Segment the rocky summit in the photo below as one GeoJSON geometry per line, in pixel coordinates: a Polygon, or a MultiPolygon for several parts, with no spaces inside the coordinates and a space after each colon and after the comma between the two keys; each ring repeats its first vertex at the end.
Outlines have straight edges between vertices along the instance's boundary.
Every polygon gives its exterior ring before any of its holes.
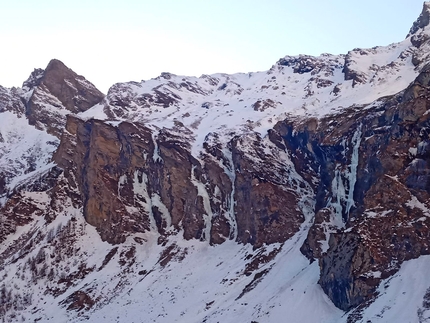
{"type": "Polygon", "coordinates": [[[402,42],[366,49],[356,48],[343,55],[285,56],[265,72],[203,75],[195,78],[163,73],[157,78],[140,82],[116,83],[105,96],[93,84],[55,59],[44,69],[35,69],[20,88],[0,88],[0,319],[4,322],[257,322],[430,322],[430,168],[430,2],[424,2],[423,11],[402,42]]]}

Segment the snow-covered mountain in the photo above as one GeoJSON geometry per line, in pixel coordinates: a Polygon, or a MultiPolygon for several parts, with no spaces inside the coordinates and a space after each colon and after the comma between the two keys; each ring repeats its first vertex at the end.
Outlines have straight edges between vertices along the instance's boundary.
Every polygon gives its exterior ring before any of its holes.
{"type": "Polygon", "coordinates": [[[21,88],[0,89],[0,318],[5,322],[211,322],[430,322],[430,279],[427,274],[430,258],[430,136],[430,76],[430,2],[425,2],[422,12],[404,41],[386,46],[352,50],[345,55],[285,56],[267,71],[244,74],[219,74],[190,77],[163,73],[153,80],[113,84],[106,96],[58,60],[51,61],[46,69],[36,69],[21,88]]]}

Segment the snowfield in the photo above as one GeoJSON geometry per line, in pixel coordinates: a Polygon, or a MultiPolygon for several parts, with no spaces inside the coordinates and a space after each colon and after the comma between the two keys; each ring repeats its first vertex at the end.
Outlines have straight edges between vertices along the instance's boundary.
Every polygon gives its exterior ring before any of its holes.
{"type": "MultiPolygon", "coordinates": [[[[0,106],[0,207],[4,206],[14,190],[19,191],[23,201],[31,201],[40,216],[33,214],[31,223],[20,226],[0,244],[0,322],[71,322],[138,323],[142,322],[171,323],[234,323],[238,322],[257,323],[299,322],[349,323],[353,313],[356,322],[430,322],[430,255],[404,262],[398,272],[381,283],[376,298],[360,311],[355,309],[347,313],[335,307],[318,283],[320,276],[318,261],[310,262],[300,251],[315,217],[314,202],[308,193],[310,189],[296,171],[287,151],[278,154],[279,166],[289,177],[278,179],[281,184],[297,185],[296,193],[301,197],[299,207],[305,220],[296,234],[286,241],[256,248],[236,243],[237,229],[233,186],[228,211],[232,239],[213,247],[208,241],[184,240],[182,232],[174,232],[167,238],[161,240],[154,217],[147,232],[130,234],[124,243],[115,245],[102,241],[96,229],[85,221],[82,209],[75,206],[70,198],[53,202],[46,191],[25,189],[55,167],[52,157],[60,142],[58,138],[29,125],[26,116],[0,106]],[[63,209],[52,221],[45,220],[50,216],[45,211],[61,202],[63,209]]],[[[344,55],[299,56],[282,58],[266,72],[203,75],[199,77],[180,76],[166,73],[147,81],[114,84],[102,102],[75,116],[85,120],[98,119],[115,126],[124,121],[141,123],[151,129],[155,148],[153,161],[162,162],[155,139],[163,128],[172,129],[190,140],[192,157],[203,163],[204,143],[219,142],[228,163],[219,166],[234,184],[236,174],[227,164],[234,165],[227,143],[236,135],[257,135],[265,145],[267,159],[274,156],[266,133],[278,122],[285,119],[318,118],[339,113],[352,106],[363,109],[379,106],[381,97],[393,95],[407,88],[419,74],[419,68],[411,62],[415,49],[409,37],[402,42],[370,49],[355,49],[344,55]]],[[[348,168],[336,163],[332,190],[337,194],[327,205],[335,210],[324,233],[327,238],[321,242],[322,252],[328,251],[330,234],[343,227],[342,205],[346,205],[347,215],[354,206],[354,188],[356,183],[360,144],[371,137],[365,138],[358,127],[351,140],[351,161],[348,168]]],[[[169,230],[172,224],[169,212],[158,194],[147,190],[148,177],[138,182],[135,172],[131,188],[143,197],[148,213],[156,205],[169,230]]],[[[196,179],[195,167],[189,176],[204,204],[205,238],[209,237],[213,216],[209,194],[204,183],[196,179]]],[[[419,208],[427,217],[430,212],[425,205],[412,196],[409,208],[419,208]]],[[[66,110],[56,111],[56,98],[48,108],[65,119],[66,110]]],[[[118,183],[118,197],[127,179],[125,174],[118,183]]],[[[389,212],[379,214],[369,210],[367,217],[388,216],[389,212]]],[[[379,279],[382,272],[375,271],[368,275],[379,279]]],[[[8,222],[0,208],[0,222],[8,222]]],[[[28,100],[29,93],[22,92],[22,100],[28,100]]]]}

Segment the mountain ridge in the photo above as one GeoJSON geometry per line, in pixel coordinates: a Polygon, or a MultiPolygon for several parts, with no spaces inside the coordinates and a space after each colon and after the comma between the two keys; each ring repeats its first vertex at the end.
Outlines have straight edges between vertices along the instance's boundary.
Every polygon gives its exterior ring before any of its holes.
{"type": "Polygon", "coordinates": [[[412,260],[424,269],[428,261],[430,235],[428,130],[429,124],[428,14],[430,5],[428,1],[405,41],[387,46],[353,50],[344,55],[282,57],[268,72],[204,75],[199,78],[164,73],[155,79],[140,82],[118,83],[111,87],[106,96],[56,59],[44,70],[35,70],[22,89],[0,89],[0,112],[5,117],[0,132],[0,236],[1,300],[0,313],[8,321],[36,320],[77,321],[85,320],[179,322],[207,322],[247,320],[277,322],[287,317],[295,322],[381,322],[391,317],[426,322],[428,309],[426,301],[430,282],[423,277],[413,303],[404,314],[389,305],[397,290],[412,293],[402,281],[409,281],[412,260]]]}

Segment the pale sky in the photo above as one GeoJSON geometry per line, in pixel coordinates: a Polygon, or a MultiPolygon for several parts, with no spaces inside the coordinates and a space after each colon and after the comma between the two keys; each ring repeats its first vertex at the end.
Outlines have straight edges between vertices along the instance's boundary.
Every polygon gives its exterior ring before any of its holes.
{"type": "Polygon", "coordinates": [[[1,48],[0,53],[0,85],[9,87],[22,85],[34,68],[45,68],[51,58],[57,58],[93,83],[104,93],[116,82],[138,81],[156,77],[162,72],[195,76],[219,72],[229,73],[267,70],[280,58],[286,55],[331,53],[338,54],[359,47],[365,48],[392,43],[403,40],[422,9],[423,0],[364,0],[358,1],[344,0],[308,1],[280,0],[124,0],[76,0],[72,1],[44,0],[3,1],[0,11],[1,48]]]}

